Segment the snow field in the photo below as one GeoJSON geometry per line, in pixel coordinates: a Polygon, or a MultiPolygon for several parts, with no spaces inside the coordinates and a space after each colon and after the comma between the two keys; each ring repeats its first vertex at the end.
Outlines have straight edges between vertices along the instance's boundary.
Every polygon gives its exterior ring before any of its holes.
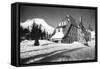
{"type": "MultiPolygon", "coordinates": [[[[26,45],[29,43],[27,41],[27,44],[26,43],[24,47],[24,44],[21,44],[21,46],[20,51],[21,49],[20,53],[21,53],[20,57],[23,58],[27,58],[33,56],[44,54],[50,53],[56,51],[63,50],[67,49],[66,50],[76,49],[74,48],[78,48],[82,47],[80,48],[85,47],[84,45],[78,42],[75,42],[71,44],[67,44],[57,43],[49,44],[45,46],[41,46],[44,42],[45,43],[48,43],[46,42],[51,43],[52,43],[52,42],[45,40],[40,40],[40,44],[41,44],[40,46],[32,46],[26,45]],[[43,43],[42,43],[42,42],[43,42],[43,43]]],[[[34,42],[32,43],[29,42],[31,44],[33,44],[35,42],[33,41],[30,42],[34,42]]]]}

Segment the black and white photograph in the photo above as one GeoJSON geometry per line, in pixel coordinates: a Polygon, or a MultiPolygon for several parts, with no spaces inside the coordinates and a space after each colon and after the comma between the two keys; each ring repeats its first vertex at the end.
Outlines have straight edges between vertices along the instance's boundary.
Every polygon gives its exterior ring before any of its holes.
{"type": "Polygon", "coordinates": [[[20,57],[19,55],[20,60],[20,64],[28,64],[41,63],[56,62],[60,63],[58,62],[82,61],[87,60],[87,61],[96,59],[96,11],[95,9],[87,8],[82,8],[64,7],[43,6],[30,5],[21,5],[20,8],[20,42],[20,57]]]}

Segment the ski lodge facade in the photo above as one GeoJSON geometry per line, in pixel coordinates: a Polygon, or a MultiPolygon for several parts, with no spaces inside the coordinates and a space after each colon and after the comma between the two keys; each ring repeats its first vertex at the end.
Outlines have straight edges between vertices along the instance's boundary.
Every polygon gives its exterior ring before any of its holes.
{"type": "Polygon", "coordinates": [[[67,15],[66,18],[64,18],[61,22],[60,24],[59,22],[59,24],[56,28],[53,36],[51,37],[52,41],[55,41],[61,43],[71,43],[75,41],[78,41],[83,43],[89,40],[90,38],[90,33],[87,32],[82,23],[82,18],[80,18],[80,24],[77,24],[75,20],[72,16],[67,15]],[[84,36],[87,36],[85,40],[84,36]],[[87,40],[86,41],[86,39],[87,39],[87,40]]]}

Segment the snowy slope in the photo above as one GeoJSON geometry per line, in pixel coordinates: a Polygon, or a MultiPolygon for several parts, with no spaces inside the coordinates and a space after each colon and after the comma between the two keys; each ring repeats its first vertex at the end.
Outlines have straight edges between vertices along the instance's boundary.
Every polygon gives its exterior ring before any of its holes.
{"type": "Polygon", "coordinates": [[[38,18],[32,18],[34,19],[29,19],[22,23],[20,23],[20,26],[22,26],[24,30],[26,28],[27,30],[28,28],[30,32],[32,29],[33,23],[39,27],[40,27],[41,24],[41,29],[43,33],[44,29],[46,33],[47,31],[48,34],[52,34],[54,30],[54,28],[52,26],[48,25],[44,19],[38,18]]]}
{"type": "Polygon", "coordinates": [[[33,46],[34,40],[30,41],[23,41],[20,46],[21,46],[20,49],[20,58],[23,60],[21,61],[26,63],[24,64],[35,63],[33,62],[44,61],[48,61],[52,62],[55,61],[53,62],[58,61],[67,61],[82,60],[87,60],[94,59],[95,57],[95,45],[93,41],[91,42],[90,43],[89,47],[85,46],[85,45],[78,42],[74,42],[70,44],[58,43],[54,43],[50,41],[44,40],[40,40],[40,44],[42,45],[38,46],[34,46],[34,44],[33,46]],[[48,45],[42,46],[43,44],[47,44],[48,42],[48,45]]]}
{"type": "Polygon", "coordinates": [[[45,54],[56,51],[60,50],[64,50],[67,49],[65,50],[69,49],[73,49],[82,47],[86,47],[84,45],[78,42],[75,42],[71,44],[63,44],[65,43],[61,44],[62,43],[58,44],[60,43],[55,43],[45,40],[40,40],[39,43],[40,41],[40,46],[35,46],[33,45],[34,41],[35,40],[31,41],[23,41],[20,46],[21,46],[20,49],[21,54],[20,57],[23,58],[27,58],[33,56],[40,55],[41,54],[45,54]],[[49,45],[41,46],[44,44],[48,44],[49,45]]]}

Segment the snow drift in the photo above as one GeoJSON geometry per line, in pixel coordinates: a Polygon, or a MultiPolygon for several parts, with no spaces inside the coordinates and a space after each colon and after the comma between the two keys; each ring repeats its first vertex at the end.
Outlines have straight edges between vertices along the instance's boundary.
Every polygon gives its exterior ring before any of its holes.
{"type": "Polygon", "coordinates": [[[24,41],[21,43],[20,52],[21,53],[20,57],[23,58],[27,58],[33,56],[40,55],[41,54],[45,54],[56,51],[61,50],[66,50],[64,49],[68,50],[82,47],[86,47],[84,45],[78,42],[75,42],[71,44],[63,44],[65,43],[61,44],[62,43],[58,44],[60,43],[55,43],[50,41],[44,40],[40,40],[39,43],[40,41],[40,46],[35,46],[33,45],[34,41],[35,40],[31,41],[24,41]],[[42,45],[44,44],[46,43],[49,45],[43,46],[42,45]],[[49,43],[50,43],[51,44],[49,44],[49,43]]]}

